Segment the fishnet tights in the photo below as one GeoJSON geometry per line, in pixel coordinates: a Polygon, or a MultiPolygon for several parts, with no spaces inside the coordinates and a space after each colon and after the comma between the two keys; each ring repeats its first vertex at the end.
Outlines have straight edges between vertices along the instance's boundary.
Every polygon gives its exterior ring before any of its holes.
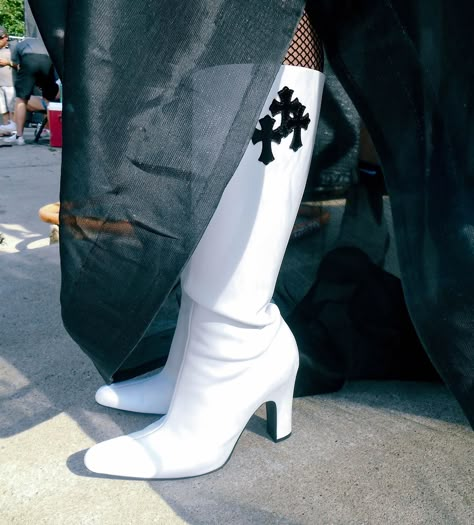
{"type": "Polygon", "coordinates": [[[291,42],[283,63],[285,65],[290,65],[304,67],[322,71],[324,63],[324,55],[322,43],[315,31],[310,21],[309,17],[305,11],[301,19],[291,42]]]}

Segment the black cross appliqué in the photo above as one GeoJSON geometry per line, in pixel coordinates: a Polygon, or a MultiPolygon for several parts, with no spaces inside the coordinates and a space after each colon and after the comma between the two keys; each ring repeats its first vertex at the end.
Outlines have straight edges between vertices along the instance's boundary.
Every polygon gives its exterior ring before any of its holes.
{"type": "Polygon", "coordinates": [[[293,113],[293,118],[290,119],[288,125],[289,128],[293,133],[292,141],[289,148],[296,152],[302,146],[301,135],[301,129],[307,129],[310,122],[309,114],[303,115],[306,108],[304,105],[300,104],[298,108],[293,113]]]}
{"type": "Polygon", "coordinates": [[[299,102],[298,98],[292,99],[294,91],[285,86],[278,92],[279,100],[273,99],[269,109],[273,116],[281,114],[281,124],[275,131],[273,127],[276,121],[268,115],[259,120],[261,126],[261,130],[255,129],[252,139],[253,145],[262,142],[262,150],[259,160],[267,165],[274,160],[271,144],[273,142],[280,144],[282,138],[286,138],[293,132],[292,140],[289,147],[295,152],[302,147],[301,132],[302,129],[307,130],[308,126],[311,121],[308,113],[304,115],[306,107],[299,102]]]}
{"type": "Polygon", "coordinates": [[[273,126],[276,121],[268,115],[267,115],[259,121],[262,130],[255,129],[252,139],[252,143],[255,144],[262,141],[262,150],[258,160],[267,165],[274,160],[271,143],[275,141],[278,145],[281,141],[281,134],[277,130],[273,130],[273,126]]]}
{"type": "Polygon", "coordinates": [[[292,114],[294,114],[301,105],[297,98],[291,101],[294,91],[285,86],[277,93],[281,101],[273,100],[269,108],[273,116],[281,113],[281,124],[276,131],[279,131],[283,137],[287,137],[292,132],[288,125],[292,114]]]}

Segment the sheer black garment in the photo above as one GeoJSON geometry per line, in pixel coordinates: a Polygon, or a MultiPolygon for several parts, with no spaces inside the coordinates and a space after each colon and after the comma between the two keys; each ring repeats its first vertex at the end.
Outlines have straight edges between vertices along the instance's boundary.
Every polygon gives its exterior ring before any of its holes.
{"type": "MultiPolygon", "coordinates": [[[[201,236],[250,139],[260,107],[286,52],[305,5],[302,0],[234,1],[213,0],[136,3],[120,0],[112,5],[96,0],[30,1],[43,36],[61,70],[61,54],[57,52],[58,24],[50,21],[51,12],[64,13],[64,143],[61,191],[61,221],[62,309],[65,326],[107,380],[152,364],[152,341],[139,342],[172,287],[201,236]]],[[[470,24],[474,14],[473,4],[464,0],[451,7],[446,0],[391,0],[349,2],[345,0],[310,0],[306,7],[333,67],[366,124],[381,159],[392,204],[403,287],[412,320],[430,358],[474,425],[474,294],[473,117],[474,73],[470,24]]]]}

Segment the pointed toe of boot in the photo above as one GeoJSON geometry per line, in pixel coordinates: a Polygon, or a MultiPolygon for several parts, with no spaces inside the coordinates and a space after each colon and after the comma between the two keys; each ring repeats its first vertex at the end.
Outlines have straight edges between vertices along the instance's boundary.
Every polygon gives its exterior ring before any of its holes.
{"type": "Polygon", "coordinates": [[[157,468],[159,462],[157,457],[151,457],[150,450],[142,446],[139,441],[130,436],[123,436],[118,438],[112,439],[98,444],[89,449],[84,458],[84,463],[87,469],[94,473],[122,477],[149,479],[158,477],[157,468]]]}
{"type": "Polygon", "coordinates": [[[119,397],[115,388],[106,384],[105,386],[100,387],[97,391],[95,395],[95,401],[100,405],[112,408],[119,408],[119,397]]]}
{"type": "Polygon", "coordinates": [[[142,379],[125,381],[125,382],[102,386],[97,391],[95,395],[95,399],[98,404],[110,408],[140,413],[161,415],[167,412],[170,401],[172,389],[172,382],[162,381],[157,381],[156,377],[152,377],[142,379]]]}

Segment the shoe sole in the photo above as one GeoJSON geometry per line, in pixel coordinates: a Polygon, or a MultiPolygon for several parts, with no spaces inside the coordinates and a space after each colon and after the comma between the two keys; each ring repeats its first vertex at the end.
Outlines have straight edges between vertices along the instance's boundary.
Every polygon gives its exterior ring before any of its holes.
{"type": "MultiPolygon", "coordinates": [[[[237,439],[228,457],[222,465],[212,470],[199,474],[181,477],[165,478],[151,478],[133,477],[96,473],[89,471],[92,474],[87,477],[95,477],[109,479],[134,480],[141,481],[175,481],[196,478],[208,475],[218,471],[224,468],[230,460],[242,435],[246,428],[251,418],[250,418],[237,439]]],[[[271,425],[276,425],[276,405],[273,401],[269,401],[262,404],[261,406],[266,405],[267,415],[267,432],[270,438],[275,444],[287,440],[292,434],[292,432],[281,438],[275,438],[274,436],[275,432],[270,432],[269,427],[271,425]]],[[[250,416],[254,415],[256,411],[250,416]]]]}

